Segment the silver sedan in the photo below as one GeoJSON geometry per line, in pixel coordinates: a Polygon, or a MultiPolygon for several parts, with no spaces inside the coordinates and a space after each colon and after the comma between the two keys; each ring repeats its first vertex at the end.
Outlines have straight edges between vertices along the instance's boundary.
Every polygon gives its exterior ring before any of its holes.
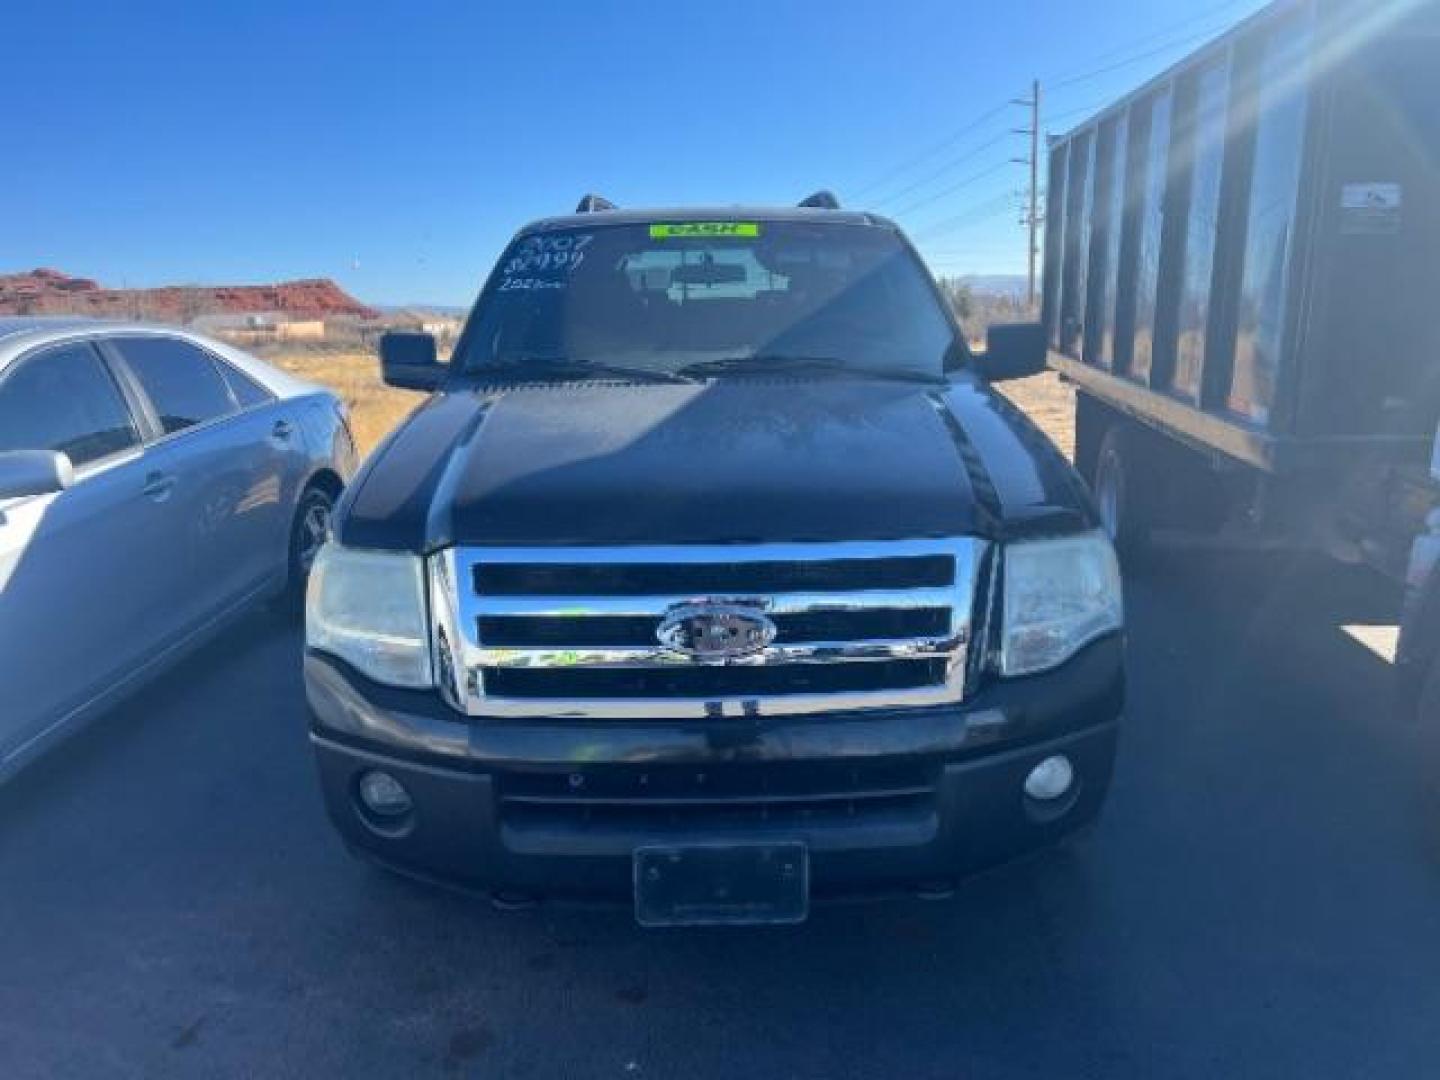
{"type": "Polygon", "coordinates": [[[76,320],[0,319],[0,778],[146,680],[257,602],[295,598],[328,531],[331,510],[357,463],[342,403],[330,392],[282,373],[241,352],[182,330],[76,320]]]}

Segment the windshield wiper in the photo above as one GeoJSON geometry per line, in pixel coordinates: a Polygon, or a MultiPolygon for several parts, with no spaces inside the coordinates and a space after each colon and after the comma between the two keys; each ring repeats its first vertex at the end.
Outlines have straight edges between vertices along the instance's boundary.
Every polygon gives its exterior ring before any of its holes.
{"type": "Polygon", "coordinates": [[[913,370],[875,367],[847,362],[835,357],[791,354],[754,354],[695,362],[680,368],[678,374],[685,376],[705,377],[713,375],[782,372],[803,372],[855,376],[916,383],[935,384],[944,382],[943,377],[913,370]]]}
{"type": "Polygon", "coordinates": [[[565,378],[583,378],[598,375],[606,375],[633,380],[666,383],[692,383],[696,380],[681,373],[590,361],[575,361],[564,357],[544,356],[520,356],[505,358],[494,362],[477,365],[467,373],[483,378],[492,375],[514,378],[521,377],[542,378],[546,376],[565,378]]]}

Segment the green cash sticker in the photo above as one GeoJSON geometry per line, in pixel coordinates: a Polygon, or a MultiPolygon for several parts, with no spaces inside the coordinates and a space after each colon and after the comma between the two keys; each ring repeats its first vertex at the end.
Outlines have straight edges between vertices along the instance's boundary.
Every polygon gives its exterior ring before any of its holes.
{"type": "Polygon", "coordinates": [[[648,228],[651,239],[684,238],[757,238],[760,234],[760,223],[752,222],[716,222],[653,224],[648,228]]]}

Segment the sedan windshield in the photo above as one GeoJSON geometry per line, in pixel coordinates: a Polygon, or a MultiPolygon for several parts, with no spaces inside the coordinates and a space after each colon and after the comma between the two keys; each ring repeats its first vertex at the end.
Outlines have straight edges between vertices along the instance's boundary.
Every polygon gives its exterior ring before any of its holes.
{"type": "Polygon", "coordinates": [[[519,238],[504,254],[462,339],[456,366],[470,375],[573,378],[586,372],[687,379],[776,371],[906,378],[939,378],[956,337],[926,270],[891,230],[860,224],[746,221],[620,224],[539,232],[519,238]]]}

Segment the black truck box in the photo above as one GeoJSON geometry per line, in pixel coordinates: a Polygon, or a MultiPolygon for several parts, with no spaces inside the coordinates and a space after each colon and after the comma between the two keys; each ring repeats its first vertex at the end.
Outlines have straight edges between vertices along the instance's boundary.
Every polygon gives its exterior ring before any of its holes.
{"type": "Polygon", "coordinates": [[[1395,465],[1425,482],[1440,411],[1440,4],[1433,0],[1285,0],[1275,3],[1050,145],[1043,308],[1053,366],[1090,397],[1179,441],[1269,474],[1348,468],[1359,460],[1395,465]]]}

